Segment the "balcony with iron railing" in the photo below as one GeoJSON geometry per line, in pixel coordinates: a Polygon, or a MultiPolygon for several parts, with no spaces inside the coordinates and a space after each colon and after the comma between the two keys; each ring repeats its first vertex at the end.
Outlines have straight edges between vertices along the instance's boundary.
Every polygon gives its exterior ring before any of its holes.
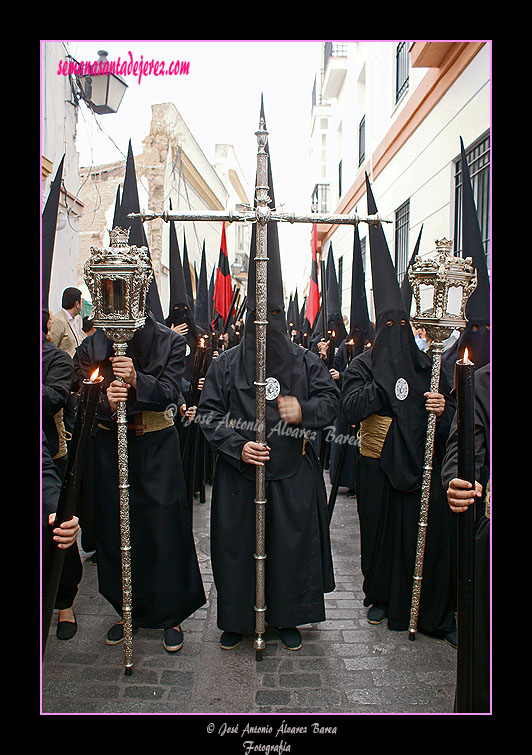
{"type": "Polygon", "coordinates": [[[323,96],[327,98],[334,98],[338,97],[346,75],[347,69],[347,59],[348,45],[343,43],[324,42],[324,77],[322,91],[323,96]]]}
{"type": "Polygon", "coordinates": [[[329,105],[330,101],[323,95],[323,83],[324,73],[322,68],[319,74],[315,76],[313,88],[312,93],[312,107],[324,105],[329,105]]]}

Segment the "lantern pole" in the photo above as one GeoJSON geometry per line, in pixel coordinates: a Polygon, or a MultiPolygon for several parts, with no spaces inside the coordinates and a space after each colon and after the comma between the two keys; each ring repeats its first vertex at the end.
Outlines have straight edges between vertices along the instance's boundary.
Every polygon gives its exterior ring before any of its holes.
{"type": "MultiPolygon", "coordinates": [[[[132,618],[131,546],[130,541],[130,521],[129,498],[127,421],[127,409],[126,402],[118,402],[116,411],[117,417],[118,478],[120,522],[122,582],[123,619],[124,645],[124,659],[125,675],[131,675],[133,663],[132,618]]],[[[127,342],[118,342],[113,342],[113,348],[116,356],[125,356],[127,351],[127,342]]],[[[119,378],[120,382],[124,382],[123,378],[119,378]]]]}
{"type": "MultiPolygon", "coordinates": [[[[471,257],[463,258],[454,257],[451,253],[452,242],[446,239],[436,240],[437,256],[435,260],[422,260],[418,255],[408,270],[409,279],[416,305],[416,313],[412,318],[416,327],[424,327],[431,340],[432,364],[430,386],[430,393],[438,392],[439,388],[443,344],[455,329],[461,330],[466,325],[465,308],[467,301],[477,284],[476,270],[473,269],[471,257]],[[448,311],[448,295],[450,287],[462,287],[460,312],[457,316],[448,311]],[[420,288],[423,284],[433,287],[433,300],[431,309],[421,313],[421,297],[420,288]]],[[[436,414],[430,411],[428,416],[425,445],[420,509],[412,592],[409,628],[409,639],[414,640],[417,629],[428,518],[436,421],[436,414]]]]}
{"type": "MultiPolygon", "coordinates": [[[[153,276],[153,271],[146,247],[128,246],[129,229],[125,230],[116,227],[110,231],[110,247],[102,249],[91,248],[91,256],[85,264],[84,277],[91,294],[95,313],[93,321],[94,327],[102,329],[111,341],[116,356],[125,356],[127,352],[127,342],[145,325],[147,291],[153,276]]],[[[129,493],[127,419],[127,406],[125,401],[117,402],[117,435],[118,477],[122,580],[124,655],[125,676],[131,676],[133,663],[132,618],[132,591],[129,493]]]]}

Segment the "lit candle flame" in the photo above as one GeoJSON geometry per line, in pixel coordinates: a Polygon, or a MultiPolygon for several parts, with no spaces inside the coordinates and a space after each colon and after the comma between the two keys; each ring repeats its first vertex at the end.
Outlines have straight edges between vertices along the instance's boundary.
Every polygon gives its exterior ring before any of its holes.
{"type": "Polygon", "coordinates": [[[98,368],[91,374],[90,378],[90,382],[96,382],[99,378],[100,377],[99,372],[99,368],[98,368]]]}
{"type": "Polygon", "coordinates": [[[354,345],[355,343],[353,338],[351,338],[347,343],[350,345],[354,345]]]}
{"type": "Polygon", "coordinates": [[[472,364],[472,363],[469,359],[468,351],[467,346],[464,350],[463,360],[462,360],[464,364],[472,364]]]}

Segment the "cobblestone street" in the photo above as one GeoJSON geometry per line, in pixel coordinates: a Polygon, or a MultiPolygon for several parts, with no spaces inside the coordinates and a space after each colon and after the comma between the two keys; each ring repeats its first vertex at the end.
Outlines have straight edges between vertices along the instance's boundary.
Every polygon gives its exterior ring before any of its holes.
{"type": "Polygon", "coordinates": [[[327,621],[301,627],[303,646],[297,653],[284,648],[275,629],[266,631],[267,646],[261,662],[256,662],[252,635],[230,652],[219,648],[220,631],[216,627],[216,601],[209,552],[209,486],[206,504],[194,503],[194,533],[208,603],[182,624],[186,643],[176,655],[162,649],[162,631],[139,629],[133,640],[134,669],[130,677],[123,675],[123,645],[106,646],[105,632],[117,620],[113,610],[97,591],[97,569],[83,552],[84,573],[75,607],[79,630],[71,641],[59,641],[55,635],[57,610],[53,618],[42,670],[42,713],[217,714],[373,714],[398,713],[439,714],[452,713],[455,684],[456,651],[444,642],[417,633],[415,643],[409,640],[407,632],[390,632],[385,622],[377,626],[368,624],[363,603],[359,532],[356,501],[339,494],[331,526],[336,590],[326,595],[327,621]]]}

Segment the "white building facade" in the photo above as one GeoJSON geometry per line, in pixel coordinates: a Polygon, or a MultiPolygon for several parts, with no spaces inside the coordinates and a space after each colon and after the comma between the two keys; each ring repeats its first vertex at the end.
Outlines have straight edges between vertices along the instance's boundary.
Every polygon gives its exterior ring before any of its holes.
{"type": "MultiPolygon", "coordinates": [[[[361,216],[367,213],[365,177],[367,171],[380,215],[393,222],[383,226],[400,283],[422,226],[420,253],[422,257],[434,251],[436,239],[453,239],[455,250],[461,254],[459,204],[460,194],[460,135],[464,141],[488,262],[490,257],[490,150],[491,86],[491,42],[361,41],[363,42],[324,42],[322,69],[317,73],[312,105],[311,158],[315,179],[312,195],[316,210],[340,213],[358,212],[361,216]]],[[[319,225],[318,230],[319,248],[326,253],[331,242],[342,292],[342,311],[349,317],[353,234],[352,227],[319,225]]],[[[371,273],[366,224],[360,224],[359,229],[365,261],[366,281],[370,318],[374,320],[371,273]]]]}
{"type": "Polygon", "coordinates": [[[49,307],[53,314],[61,308],[62,293],[65,288],[79,285],[77,268],[79,220],[84,206],[78,195],[80,186],[79,175],[79,157],[76,146],[77,109],[69,77],[58,74],[59,63],[67,59],[67,49],[63,42],[45,42],[41,46],[41,203],[43,210],[58,167],[64,154],[64,162],[50,286],[49,307]]]}

